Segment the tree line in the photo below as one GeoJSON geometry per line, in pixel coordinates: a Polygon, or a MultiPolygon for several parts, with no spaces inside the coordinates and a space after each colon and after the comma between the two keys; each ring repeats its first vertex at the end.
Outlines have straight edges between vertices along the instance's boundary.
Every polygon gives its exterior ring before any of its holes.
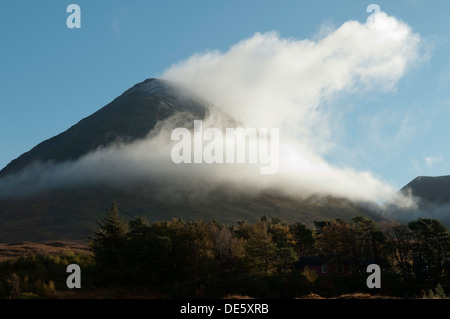
{"type": "Polygon", "coordinates": [[[450,293],[450,233],[448,228],[436,219],[419,218],[406,224],[382,222],[378,223],[364,216],[356,216],[350,220],[336,219],[317,221],[312,229],[299,222],[288,223],[276,217],[263,216],[256,222],[240,221],[233,225],[225,225],[215,221],[187,221],[180,219],[150,223],[142,216],[126,221],[121,216],[117,205],[113,204],[98,223],[98,228],[90,240],[90,254],[84,255],[69,253],[59,256],[32,256],[0,262],[0,297],[58,297],[58,291],[67,291],[65,284],[67,264],[77,263],[82,269],[82,290],[113,289],[124,287],[139,287],[140,291],[150,292],[171,298],[221,298],[228,295],[245,295],[258,298],[290,298],[301,297],[312,293],[327,297],[359,292],[405,298],[432,296],[444,297],[450,293]],[[362,260],[376,260],[382,271],[382,289],[368,289],[366,285],[367,274],[361,269],[346,277],[334,272],[321,278],[311,270],[298,268],[299,262],[309,256],[331,256],[336,262],[345,261],[353,264],[355,271],[362,260]]]}
{"type": "Polygon", "coordinates": [[[97,266],[101,271],[104,284],[118,284],[143,283],[174,296],[222,297],[227,294],[243,294],[258,297],[292,297],[313,292],[324,295],[368,291],[364,281],[368,274],[355,272],[351,278],[342,278],[338,273],[312,281],[296,268],[297,261],[306,256],[333,256],[337,261],[346,260],[355,264],[355,270],[361,260],[377,260],[383,272],[384,288],[381,293],[402,297],[411,297],[438,288],[448,293],[450,286],[450,233],[448,228],[436,219],[419,218],[406,224],[394,223],[377,223],[365,216],[356,216],[348,221],[338,219],[315,222],[315,228],[311,229],[299,222],[288,223],[276,217],[263,216],[255,223],[240,221],[235,225],[228,226],[214,221],[186,221],[179,219],[149,223],[144,217],[137,217],[128,222],[123,221],[114,203],[99,224],[90,246],[97,266]]]}

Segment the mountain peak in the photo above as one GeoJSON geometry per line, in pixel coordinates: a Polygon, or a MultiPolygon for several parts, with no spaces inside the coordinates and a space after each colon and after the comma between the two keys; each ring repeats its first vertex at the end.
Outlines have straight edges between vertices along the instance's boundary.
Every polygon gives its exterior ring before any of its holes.
{"type": "Polygon", "coordinates": [[[401,191],[411,191],[413,195],[427,201],[431,203],[446,203],[450,202],[450,174],[445,176],[419,176],[403,187],[401,191]]]}
{"type": "Polygon", "coordinates": [[[125,92],[124,95],[135,94],[137,93],[151,96],[152,95],[166,94],[171,95],[176,92],[176,88],[174,84],[168,81],[156,78],[149,78],[140,83],[136,84],[125,92]]]}
{"type": "Polygon", "coordinates": [[[150,78],[133,86],[111,102],[91,115],[83,119],[64,132],[41,143],[8,164],[0,173],[0,177],[16,173],[35,162],[50,162],[58,163],[75,160],[100,147],[104,147],[119,140],[129,142],[144,138],[155,126],[157,122],[164,120],[178,112],[193,114],[197,119],[203,119],[208,112],[206,103],[178,85],[168,81],[154,78],[150,78]]]}

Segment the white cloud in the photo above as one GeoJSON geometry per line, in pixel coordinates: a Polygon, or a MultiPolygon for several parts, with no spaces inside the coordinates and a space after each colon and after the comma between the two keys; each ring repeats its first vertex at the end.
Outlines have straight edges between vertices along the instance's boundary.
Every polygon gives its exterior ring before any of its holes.
{"type": "MultiPolygon", "coordinates": [[[[317,192],[376,200],[392,195],[393,189],[368,172],[359,172],[347,167],[333,167],[323,158],[333,147],[336,126],[332,123],[338,111],[328,103],[337,93],[363,91],[374,89],[384,91],[393,90],[410,65],[419,58],[420,37],[412,32],[408,25],[381,12],[373,28],[356,21],[350,21],[316,41],[283,38],[275,32],[255,35],[238,43],[225,52],[216,51],[197,54],[167,70],[162,76],[167,79],[180,82],[202,95],[249,127],[280,127],[285,149],[289,149],[289,156],[280,153],[281,160],[285,165],[281,167],[279,176],[286,175],[283,179],[293,189],[307,189],[317,192]]],[[[408,133],[407,120],[397,134],[403,135],[408,133]]]]}

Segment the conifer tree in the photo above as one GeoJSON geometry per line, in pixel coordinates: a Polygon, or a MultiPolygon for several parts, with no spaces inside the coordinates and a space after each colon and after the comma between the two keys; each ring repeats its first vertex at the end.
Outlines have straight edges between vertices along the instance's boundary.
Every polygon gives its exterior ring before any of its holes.
{"type": "Polygon", "coordinates": [[[419,218],[419,219],[409,222],[408,226],[413,232],[416,239],[415,252],[421,256],[424,257],[427,262],[430,269],[430,274],[436,281],[447,275],[447,269],[450,262],[450,231],[443,223],[435,219],[425,218],[419,218]]]}
{"type": "Polygon", "coordinates": [[[272,239],[271,235],[268,231],[268,226],[267,221],[262,219],[261,221],[254,225],[250,233],[250,237],[247,241],[247,248],[246,246],[247,253],[253,268],[259,272],[264,272],[268,274],[273,270],[275,257],[276,257],[276,246],[272,239]]]}
{"type": "Polygon", "coordinates": [[[96,263],[100,266],[113,267],[120,262],[121,250],[126,240],[127,226],[125,222],[120,218],[118,209],[116,203],[113,203],[109,210],[106,211],[106,216],[98,224],[99,228],[91,242],[90,247],[95,256],[96,263]]]}

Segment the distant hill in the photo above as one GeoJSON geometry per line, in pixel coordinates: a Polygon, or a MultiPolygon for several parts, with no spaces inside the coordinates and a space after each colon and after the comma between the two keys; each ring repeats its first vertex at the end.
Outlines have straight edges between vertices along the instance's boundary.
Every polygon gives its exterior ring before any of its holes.
{"type": "Polygon", "coordinates": [[[383,205],[384,212],[389,216],[402,221],[407,222],[419,218],[432,218],[437,219],[450,228],[450,176],[440,176],[436,177],[424,176],[419,176],[403,187],[399,192],[400,193],[412,198],[416,204],[415,207],[405,207],[399,206],[394,202],[388,202],[383,205]]]}
{"type": "Polygon", "coordinates": [[[422,176],[417,177],[401,189],[402,192],[406,192],[410,191],[413,195],[419,198],[424,201],[435,204],[445,204],[450,203],[450,175],[448,176],[440,176],[436,177],[422,176]]]}
{"type": "MultiPolygon", "coordinates": [[[[138,183],[122,190],[108,185],[92,185],[44,191],[32,197],[16,198],[0,197],[0,242],[57,240],[74,241],[86,241],[96,228],[95,221],[100,219],[113,202],[116,202],[125,219],[129,219],[138,216],[146,216],[150,221],[165,220],[181,217],[186,220],[215,220],[229,224],[242,220],[254,221],[264,215],[277,216],[288,221],[300,221],[312,227],[315,220],[338,218],[348,219],[358,215],[365,215],[375,219],[380,217],[362,206],[347,200],[329,197],[303,198],[300,193],[298,198],[283,196],[272,193],[255,196],[245,195],[230,196],[218,191],[205,200],[177,199],[157,195],[156,185],[138,183]]],[[[82,120],[64,132],[43,142],[17,158],[0,171],[0,183],[3,178],[17,178],[17,173],[36,162],[46,162],[59,163],[76,160],[92,151],[118,141],[132,142],[143,138],[153,130],[158,122],[178,113],[182,113],[184,122],[206,118],[213,106],[202,99],[169,82],[157,79],[149,79],[132,87],[106,106],[82,120]]]]}

